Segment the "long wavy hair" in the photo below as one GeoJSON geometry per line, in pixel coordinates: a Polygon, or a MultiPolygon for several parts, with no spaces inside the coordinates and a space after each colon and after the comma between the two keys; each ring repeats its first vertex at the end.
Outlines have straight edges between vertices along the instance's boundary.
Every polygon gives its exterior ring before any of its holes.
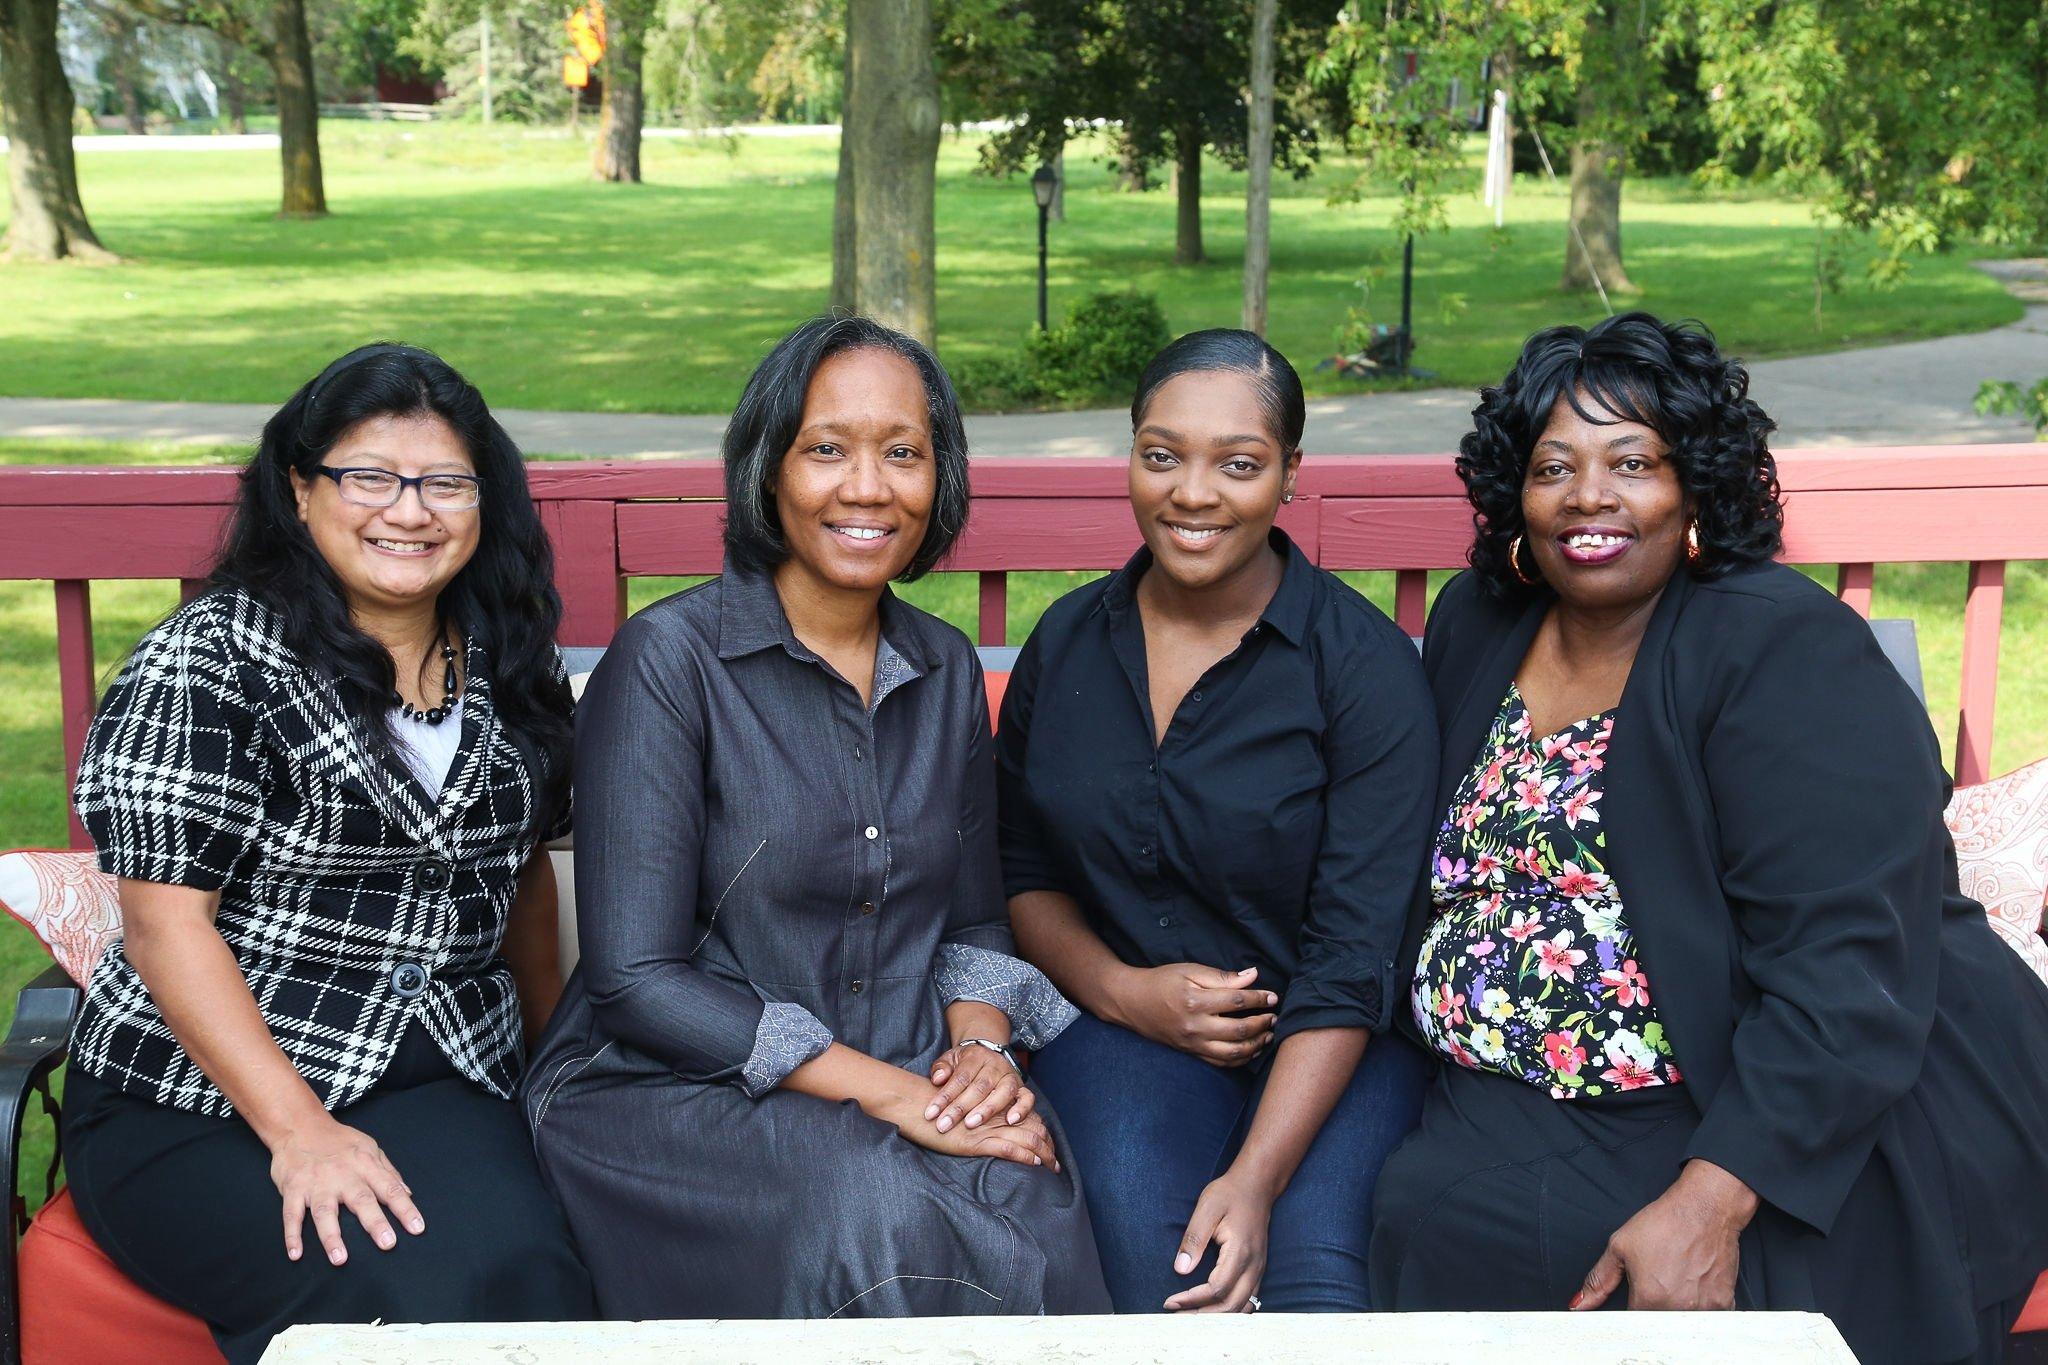
{"type": "Polygon", "coordinates": [[[334,681],[341,703],[374,753],[391,753],[390,701],[395,689],[395,666],[389,651],[354,624],[340,583],[298,516],[292,473],[307,479],[345,432],[368,418],[435,416],[446,422],[466,447],[481,482],[478,543],[473,555],[441,592],[437,612],[485,650],[501,728],[535,767],[543,786],[535,822],[547,823],[567,796],[573,701],[558,668],[555,640],[563,608],[553,582],[552,551],[529,493],[521,453],[472,385],[438,356],[415,347],[378,343],[349,352],[300,389],[265,425],[257,451],[240,475],[238,501],[208,585],[242,590],[277,614],[286,643],[310,668],[334,681]]]}
{"type": "Polygon", "coordinates": [[[1483,388],[1472,431],[1461,440],[1456,466],[1474,510],[1475,537],[1467,561],[1495,596],[1513,601],[1535,591],[1519,582],[1509,558],[1514,539],[1523,532],[1522,494],[1529,460],[1557,402],[1565,401],[1589,421],[1604,424],[1623,419],[1651,427],[1665,442],[1697,522],[1702,555],[1688,570],[1700,578],[1715,578],[1740,564],[1767,561],[1781,550],[1783,515],[1776,466],[1767,441],[1776,425],[1748,395],[1749,375],[1740,363],[1721,352],[1710,332],[1695,322],[1668,324],[1643,311],[1605,318],[1591,329],[1562,325],[1534,333],[1500,386],[1483,388]]]}

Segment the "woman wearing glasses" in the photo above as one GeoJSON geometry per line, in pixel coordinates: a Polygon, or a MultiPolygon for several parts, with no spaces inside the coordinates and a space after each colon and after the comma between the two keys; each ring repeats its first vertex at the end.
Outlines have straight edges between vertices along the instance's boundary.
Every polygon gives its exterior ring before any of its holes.
{"type": "Polygon", "coordinates": [[[560,613],[549,552],[516,448],[472,387],[432,353],[383,343],[349,352],[302,389],[266,425],[208,589],[145,637],[102,704],[83,756],[75,798],[106,872],[118,876],[125,934],[93,971],[72,1047],[63,1139],[82,1220],[108,1255],[142,1287],[206,1320],[230,1361],[255,1361],[275,1333],[297,1322],[573,1319],[591,1314],[591,1291],[511,1100],[524,1049],[558,998],[553,879],[540,840],[566,826],[571,699],[553,640],[560,613]]]}

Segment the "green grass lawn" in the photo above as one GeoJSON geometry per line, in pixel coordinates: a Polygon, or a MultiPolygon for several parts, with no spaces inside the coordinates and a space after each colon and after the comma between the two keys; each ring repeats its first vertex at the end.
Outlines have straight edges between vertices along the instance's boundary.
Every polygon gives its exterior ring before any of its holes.
{"type": "MultiPolygon", "coordinates": [[[[277,154],[269,150],[84,154],[77,167],[96,229],[127,263],[105,268],[15,264],[0,269],[0,395],[279,402],[335,354],[372,337],[399,337],[442,350],[499,405],[572,410],[724,412],[767,345],[827,299],[835,139],[648,140],[643,186],[590,183],[585,140],[515,129],[330,123],[322,128],[331,219],[308,223],[276,220],[277,154]]],[[[1891,291],[1853,283],[1812,319],[1813,223],[1806,205],[1753,192],[1703,192],[1679,181],[1633,179],[1625,190],[1625,244],[1640,307],[1706,320],[1735,351],[1753,358],[1989,327],[2019,318],[2022,307],[1960,254],[1925,258],[1891,291]]],[[[1498,380],[1525,334],[1556,321],[1593,321],[1598,301],[1559,294],[1565,195],[1526,176],[1516,183],[1504,234],[1479,202],[1477,159],[1444,232],[1417,246],[1418,361],[1457,386],[1498,380]]],[[[1130,287],[1157,293],[1175,330],[1235,323],[1239,317],[1243,178],[1216,164],[1205,170],[1207,265],[1172,266],[1173,202],[1168,192],[1118,193],[1094,148],[1068,156],[1067,222],[1053,226],[1051,284],[1055,312],[1088,291],[1130,287]]],[[[947,138],[940,153],[938,273],[941,352],[953,362],[1015,351],[1032,322],[1036,219],[1026,184],[974,175],[977,137],[947,138]]],[[[1339,158],[1309,180],[1275,185],[1271,336],[1323,392],[1352,384],[1312,373],[1374,264],[1398,260],[1385,193],[1333,208],[1326,192],[1350,171],[1339,158]]],[[[1373,286],[1374,317],[1397,319],[1398,279],[1389,271],[1373,286]]]]}

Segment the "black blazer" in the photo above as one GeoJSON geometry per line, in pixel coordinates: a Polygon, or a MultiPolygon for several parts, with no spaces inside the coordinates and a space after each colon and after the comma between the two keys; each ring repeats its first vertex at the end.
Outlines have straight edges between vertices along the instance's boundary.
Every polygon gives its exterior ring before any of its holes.
{"type": "MultiPolygon", "coordinates": [[[[1855,613],[1797,571],[1767,563],[1706,583],[1678,573],[1658,603],[1623,695],[1608,759],[1605,816],[1610,861],[1700,1121],[1689,1151],[1742,1177],[1767,1205],[1759,1236],[1781,1243],[1775,1266],[1756,1267],[1767,1306],[1798,1306],[1784,1274],[1852,1273],[1843,1257],[1882,1258],[1907,1278],[1917,1302],[1896,1305],[1904,1332],[1926,1331],[1929,1351],[1975,1338],[1966,1312],[2020,1293],[2048,1261],[2048,990],[1990,930],[1980,905],[1958,894],[1954,852],[1941,815],[1950,788],[1926,714],[1855,613]]],[[[1437,809],[1446,810],[1550,604],[1547,591],[1524,604],[1499,603],[1468,573],[1444,587],[1429,620],[1423,652],[1444,739],[1437,809]]],[[[1426,887],[1412,916],[1401,965],[1411,976],[1430,909],[1426,887]]]]}

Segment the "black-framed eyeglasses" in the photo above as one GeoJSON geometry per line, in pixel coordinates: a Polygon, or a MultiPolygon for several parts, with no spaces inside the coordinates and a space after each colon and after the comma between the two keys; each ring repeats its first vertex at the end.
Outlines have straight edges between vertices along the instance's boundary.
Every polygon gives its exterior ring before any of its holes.
{"type": "Polygon", "coordinates": [[[333,479],[345,501],[366,507],[383,508],[395,505],[407,488],[417,489],[423,506],[432,511],[461,511],[475,509],[480,503],[482,480],[474,475],[437,473],[419,476],[403,476],[388,470],[368,467],[338,467],[318,465],[315,472],[333,479]]]}

